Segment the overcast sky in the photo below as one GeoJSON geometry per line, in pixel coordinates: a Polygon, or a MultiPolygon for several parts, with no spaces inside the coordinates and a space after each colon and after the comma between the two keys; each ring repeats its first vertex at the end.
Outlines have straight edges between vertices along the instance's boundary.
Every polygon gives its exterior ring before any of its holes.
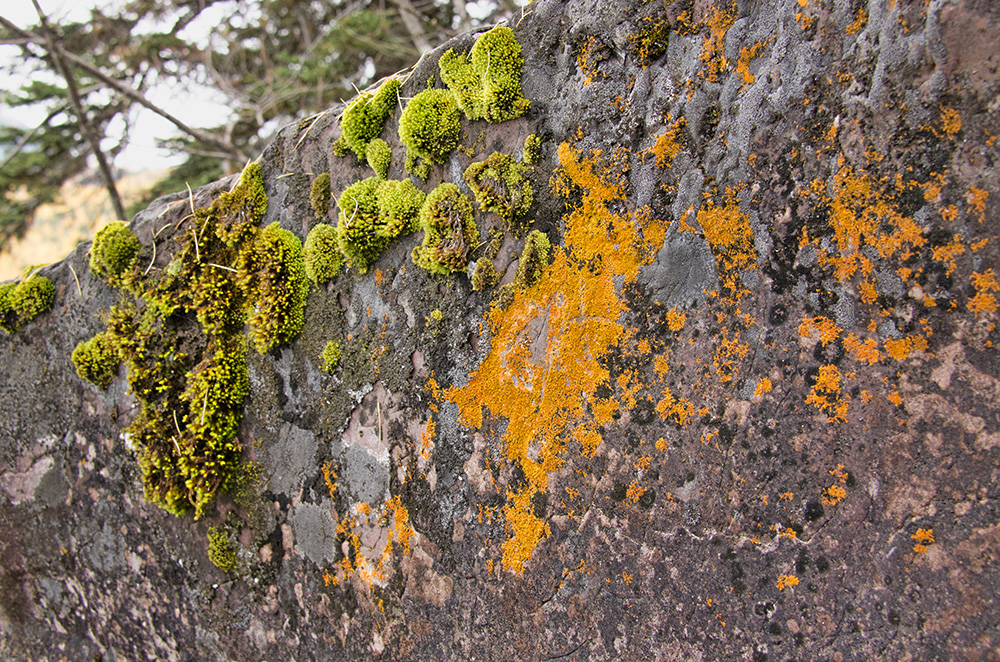
{"type": "MultiPolygon", "coordinates": [[[[115,167],[131,171],[162,168],[180,163],[184,157],[172,155],[156,146],[156,139],[175,136],[177,132],[173,125],[150,111],[140,108],[132,118],[131,144],[115,159],[115,167]]],[[[228,112],[221,100],[214,101],[212,91],[205,89],[178,89],[160,85],[150,90],[147,94],[151,101],[193,126],[201,127],[216,126],[225,122],[228,112]]],[[[55,22],[86,20],[93,6],[113,6],[118,3],[111,0],[38,0],[43,10],[55,22]]],[[[0,15],[22,28],[36,23],[37,18],[31,0],[1,0],[0,15]]],[[[28,127],[34,126],[39,114],[37,108],[11,109],[0,106],[0,123],[17,124],[28,127]]],[[[19,56],[19,48],[12,46],[0,46],[0,61],[7,62],[19,56]]],[[[23,82],[0,73],[0,89],[17,89],[23,82]]],[[[109,126],[109,132],[122,131],[123,126],[109,126]]]]}

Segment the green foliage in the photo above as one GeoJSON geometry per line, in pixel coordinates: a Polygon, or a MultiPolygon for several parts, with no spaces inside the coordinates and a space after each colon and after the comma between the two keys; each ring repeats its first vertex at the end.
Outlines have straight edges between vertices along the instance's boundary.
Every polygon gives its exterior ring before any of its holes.
{"type": "Polygon", "coordinates": [[[235,542],[224,527],[209,527],[207,534],[208,545],[207,550],[210,561],[217,567],[224,572],[229,572],[237,567],[237,550],[235,542]]]}
{"type": "Polygon", "coordinates": [[[39,315],[51,309],[56,291],[48,278],[36,275],[32,275],[16,284],[10,283],[0,286],[0,329],[12,334],[29,323],[39,315]]]}
{"type": "Polygon", "coordinates": [[[400,81],[391,77],[383,83],[375,93],[364,92],[348,105],[341,120],[341,135],[334,145],[334,153],[341,156],[352,150],[360,161],[365,160],[367,145],[381,133],[387,119],[391,116],[397,105],[400,81]]]}
{"type": "Polygon", "coordinates": [[[481,208],[485,211],[495,212],[506,222],[508,229],[518,233],[524,229],[517,222],[528,210],[533,200],[533,191],[530,183],[523,175],[525,167],[517,163],[511,155],[494,152],[484,161],[472,163],[464,172],[464,180],[473,192],[481,208]]]}
{"type": "Polygon", "coordinates": [[[427,166],[432,163],[444,163],[449,153],[458,145],[461,129],[459,112],[455,96],[446,90],[434,89],[427,89],[414,96],[407,104],[400,118],[398,131],[400,140],[407,148],[406,166],[408,171],[426,179],[427,166]],[[417,158],[423,159],[423,167],[415,172],[417,158]]]}
{"type": "Polygon", "coordinates": [[[335,227],[325,223],[319,223],[311,229],[306,239],[303,250],[306,277],[317,286],[333,279],[339,272],[345,260],[338,243],[338,233],[335,227]]]}
{"type": "Polygon", "coordinates": [[[468,259],[468,254],[478,243],[478,230],[475,223],[471,201],[453,183],[442,183],[428,195],[420,211],[419,217],[420,227],[424,232],[423,243],[414,249],[411,257],[414,263],[433,273],[445,275],[465,269],[468,259]]]}
{"type": "Polygon", "coordinates": [[[106,332],[100,332],[90,339],[79,343],[74,350],[71,357],[76,369],[78,376],[94,384],[100,389],[105,390],[117,374],[121,359],[117,349],[110,340],[106,332]]]}
{"type": "Polygon", "coordinates": [[[366,159],[368,164],[379,178],[386,178],[391,164],[391,148],[388,143],[380,138],[374,138],[368,145],[366,149],[366,159]]]}
{"type": "Polygon", "coordinates": [[[324,172],[317,176],[313,182],[311,187],[310,200],[316,218],[321,220],[327,218],[329,211],[329,207],[331,200],[331,195],[330,176],[328,172],[324,172]]]}
{"type": "Polygon", "coordinates": [[[250,318],[250,342],[258,352],[264,353],[278,345],[289,341],[298,335],[304,322],[304,310],[308,293],[308,285],[302,253],[302,243],[293,233],[282,228],[275,222],[269,225],[261,231],[254,246],[253,262],[257,268],[250,275],[249,282],[244,281],[244,287],[252,287],[255,294],[255,306],[250,318]]]}
{"type": "Polygon", "coordinates": [[[337,229],[339,245],[349,265],[364,273],[392,240],[415,229],[415,221],[426,196],[408,180],[384,180],[376,176],[354,183],[345,190],[338,199],[339,212],[337,229]]]}
{"type": "Polygon", "coordinates": [[[500,281],[500,276],[496,270],[491,260],[487,257],[482,257],[476,262],[471,277],[473,291],[482,291],[493,287],[500,281]]]}
{"type": "Polygon", "coordinates": [[[339,341],[335,340],[331,340],[325,346],[321,354],[322,370],[332,375],[336,370],[342,357],[342,352],[339,341]]]}
{"type": "Polygon", "coordinates": [[[486,119],[491,122],[502,122],[522,116],[530,108],[530,102],[522,95],[521,80],[523,69],[523,59],[520,45],[509,27],[497,26],[479,37],[468,56],[456,53],[450,49],[439,59],[441,78],[456,96],[460,108],[470,120],[486,119]]]}
{"type": "Polygon", "coordinates": [[[108,224],[97,233],[90,251],[90,272],[114,287],[123,286],[132,279],[134,270],[142,247],[137,237],[124,223],[116,221],[108,224]]]}
{"type": "Polygon", "coordinates": [[[529,134],[525,140],[523,148],[523,163],[530,165],[537,163],[541,156],[541,138],[535,134],[529,134]]]}
{"type": "Polygon", "coordinates": [[[530,287],[538,282],[544,269],[549,263],[551,252],[551,243],[547,235],[537,230],[533,230],[527,235],[524,248],[520,257],[518,270],[514,282],[516,287],[530,287]]]}

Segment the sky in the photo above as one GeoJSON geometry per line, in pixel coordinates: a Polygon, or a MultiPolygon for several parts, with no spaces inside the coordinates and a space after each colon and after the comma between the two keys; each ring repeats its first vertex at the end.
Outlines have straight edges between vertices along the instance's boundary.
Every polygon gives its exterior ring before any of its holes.
{"type": "MultiPolygon", "coordinates": [[[[156,140],[175,136],[178,132],[171,123],[148,110],[138,109],[132,118],[131,142],[115,160],[114,167],[133,172],[163,168],[176,165],[183,160],[183,156],[172,154],[156,146],[156,140]]],[[[206,88],[179,89],[161,84],[146,93],[150,100],[190,125],[198,127],[216,126],[225,122],[229,112],[219,96],[206,88]]],[[[42,10],[54,21],[84,21],[91,7],[117,4],[112,0],[39,0],[42,10]]],[[[0,15],[21,27],[31,26],[38,20],[31,0],[3,0],[0,15]]],[[[38,113],[37,109],[13,109],[0,106],[0,123],[19,125],[27,127],[34,126],[38,113]]],[[[20,56],[17,47],[0,45],[0,63],[20,56]]],[[[0,89],[16,89],[23,81],[0,73],[0,89]]],[[[109,127],[109,132],[120,131],[124,128],[120,125],[109,127]]]]}

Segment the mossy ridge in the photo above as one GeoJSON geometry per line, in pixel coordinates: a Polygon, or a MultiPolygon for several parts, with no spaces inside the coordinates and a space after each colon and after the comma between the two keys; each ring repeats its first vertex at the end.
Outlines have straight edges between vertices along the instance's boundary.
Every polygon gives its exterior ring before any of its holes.
{"type": "Polygon", "coordinates": [[[440,164],[445,162],[449,153],[458,145],[461,131],[460,115],[456,97],[450,91],[432,88],[420,92],[409,101],[404,109],[399,121],[398,134],[401,142],[407,148],[406,163],[407,171],[426,180],[430,164],[440,164]],[[423,160],[418,166],[417,162],[418,158],[423,160]]]}
{"type": "Polygon", "coordinates": [[[401,84],[399,80],[391,78],[383,83],[375,93],[365,92],[351,102],[345,110],[341,122],[341,135],[333,146],[334,153],[339,156],[344,156],[350,151],[354,153],[359,161],[365,162],[367,145],[380,134],[387,120],[392,114],[398,102],[398,92],[401,84]]]}
{"type": "Polygon", "coordinates": [[[484,256],[476,262],[471,276],[472,288],[475,291],[482,291],[495,286],[500,281],[500,276],[496,270],[490,258],[484,256]]]}
{"type": "Polygon", "coordinates": [[[268,206],[260,164],[252,163],[245,168],[236,186],[208,207],[196,209],[185,221],[189,225],[178,237],[183,245],[163,273],[144,279],[132,278],[127,286],[137,299],[110,310],[106,339],[127,365],[131,391],[140,403],[139,413],[122,435],[137,452],[146,499],[177,515],[193,510],[198,519],[219,492],[238,484],[242,448],[236,434],[243,415],[243,403],[249,390],[246,356],[250,342],[261,353],[290,340],[300,331],[308,286],[300,241],[293,234],[273,224],[262,230],[259,226],[268,206]],[[249,338],[243,334],[249,314],[249,338]]]}
{"type": "Polygon", "coordinates": [[[378,177],[371,177],[348,186],[338,199],[339,212],[337,229],[339,246],[349,265],[364,274],[392,240],[415,230],[417,216],[426,196],[408,180],[384,180],[378,177]]]}
{"type": "Polygon", "coordinates": [[[387,178],[391,162],[392,150],[388,143],[380,138],[374,138],[367,146],[365,154],[368,165],[378,177],[387,178]]]}
{"type": "Polygon", "coordinates": [[[508,229],[516,235],[523,233],[527,226],[518,222],[530,208],[533,200],[533,191],[530,183],[523,175],[526,166],[518,164],[511,155],[494,152],[486,160],[473,163],[465,170],[463,178],[474,194],[477,201],[484,212],[493,211],[504,220],[508,229]]]}
{"type": "Polygon", "coordinates": [[[509,27],[497,26],[479,37],[468,55],[455,53],[451,48],[439,59],[441,79],[455,95],[459,107],[470,120],[484,119],[495,123],[514,119],[523,115],[528,111],[531,102],[523,96],[521,85],[524,64],[520,45],[509,27]]]}
{"type": "Polygon", "coordinates": [[[470,251],[477,245],[479,236],[473,213],[472,203],[454,183],[442,183],[428,195],[420,211],[420,227],[424,232],[423,242],[413,250],[411,257],[414,263],[432,273],[445,275],[464,270],[467,264],[470,251]]]}
{"type": "Polygon", "coordinates": [[[55,289],[50,280],[43,276],[33,274],[17,283],[10,283],[0,286],[0,329],[12,334],[22,328],[41,314],[51,309],[55,296],[55,289]]]}
{"type": "Polygon", "coordinates": [[[322,220],[327,218],[331,199],[331,186],[330,175],[327,171],[317,176],[312,183],[310,193],[310,202],[313,209],[315,218],[322,220]]]}
{"type": "Polygon", "coordinates": [[[542,140],[537,134],[531,133],[524,140],[522,162],[527,165],[532,165],[538,162],[541,157],[541,150],[542,140]]]}
{"type": "Polygon", "coordinates": [[[80,342],[74,350],[71,357],[76,369],[78,376],[94,384],[102,390],[107,389],[117,373],[121,360],[118,350],[110,340],[105,332],[100,332],[88,340],[80,342]]]}

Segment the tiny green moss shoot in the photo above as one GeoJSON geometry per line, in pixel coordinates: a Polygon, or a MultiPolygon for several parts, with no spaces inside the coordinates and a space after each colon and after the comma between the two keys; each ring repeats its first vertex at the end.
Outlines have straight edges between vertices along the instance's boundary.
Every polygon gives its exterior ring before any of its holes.
{"type": "Polygon", "coordinates": [[[453,183],[443,183],[434,189],[427,197],[420,211],[420,227],[424,233],[423,242],[412,251],[412,261],[433,274],[447,275],[466,268],[469,252],[478,244],[478,230],[475,223],[471,201],[453,183]]]}
{"type": "Polygon", "coordinates": [[[439,59],[439,66],[442,80],[456,96],[460,108],[470,120],[484,119],[493,122],[504,122],[524,115],[530,107],[529,101],[522,95],[521,80],[524,64],[520,45],[509,27],[497,26],[479,37],[468,56],[449,50],[439,59]]]}
{"type": "Polygon", "coordinates": [[[527,235],[524,248],[519,260],[519,265],[515,280],[515,287],[528,288],[538,282],[545,267],[548,266],[551,253],[551,243],[547,235],[534,229],[527,235]]]}
{"type": "Polygon", "coordinates": [[[538,135],[533,133],[528,135],[525,140],[523,148],[523,164],[532,165],[537,163],[541,157],[541,139],[538,135]]]}
{"type": "Polygon", "coordinates": [[[322,220],[327,218],[331,199],[330,175],[327,171],[317,176],[313,182],[311,187],[310,200],[316,218],[322,220]]]}
{"type": "Polygon", "coordinates": [[[102,390],[106,390],[117,374],[121,359],[117,349],[110,340],[105,332],[100,332],[90,339],[79,343],[74,350],[71,357],[76,369],[78,376],[92,383],[102,390]]]}
{"type": "Polygon", "coordinates": [[[500,277],[491,260],[487,257],[482,257],[476,262],[471,277],[473,291],[482,291],[494,287],[499,281],[500,277]]]}
{"type": "Polygon", "coordinates": [[[210,527],[207,534],[208,545],[207,550],[210,561],[217,567],[224,572],[228,573],[236,567],[237,563],[237,552],[235,543],[227,532],[224,527],[210,527]]]}
{"type": "Polygon", "coordinates": [[[523,175],[525,167],[517,163],[511,155],[495,152],[484,161],[472,163],[465,171],[463,178],[474,194],[477,201],[484,212],[493,211],[504,220],[508,229],[516,234],[520,234],[527,228],[518,222],[529,209],[533,200],[533,191],[530,183],[523,175]]]}
{"type": "Polygon", "coordinates": [[[459,112],[455,97],[449,90],[427,89],[414,96],[407,104],[400,118],[398,131],[400,140],[407,149],[406,165],[409,172],[426,179],[426,170],[416,165],[416,158],[423,159],[423,165],[445,162],[449,153],[458,145],[461,129],[459,112]]]}
{"type": "Polygon", "coordinates": [[[134,277],[134,272],[142,246],[138,239],[125,223],[115,221],[107,225],[96,234],[90,253],[90,270],[94,275],[115,287],[121,287],[134,277]]]}
{"type": "Polygon", "coordinates": [[[331,340],[325,346],[320,357],[322,363],[321,367],[323,371],[332,374],[336,371],[342,356],[342,352],[339,341],[335,340],[331,340]]]}
{"type": "Polygon", "coordinates": [[[311,229],[306,238],[303,250],[306,277],[316,285],[321,285],[333,279],[339,273],[345,259],[339,247],[337,230],[334,226],[324,223],[319,223],[311,229]]]}
{"type": "Polygon", "coordinates": [[[53,304],[56,290],[48,278],[37,275],[32,275],[16,284],[11,283],[0,286],[0,329],[12,334],[22,328],[33,320],[39,315],[50,310],[53,304]]]}
{"type": "Polygon", "coordinates": [[[362,163],[366,158],[367,145],[380,134],[386,122],[397,106],[400,81],[396,79],[389,79],[383,83],[375,93],[364,92],[348,105],[341,120],[341,136],[334,145],[334,153],[343,157],[349,151],[354,153],[362,163]]]}
{"type": "Polygon", "coordinates": [[[379,138],[375,138],[367,145],[366,152],[366,160],[369,166],[377,176],[384,179],[387,178],[391,162],[391,148],[386,141],[379,138]]]}

